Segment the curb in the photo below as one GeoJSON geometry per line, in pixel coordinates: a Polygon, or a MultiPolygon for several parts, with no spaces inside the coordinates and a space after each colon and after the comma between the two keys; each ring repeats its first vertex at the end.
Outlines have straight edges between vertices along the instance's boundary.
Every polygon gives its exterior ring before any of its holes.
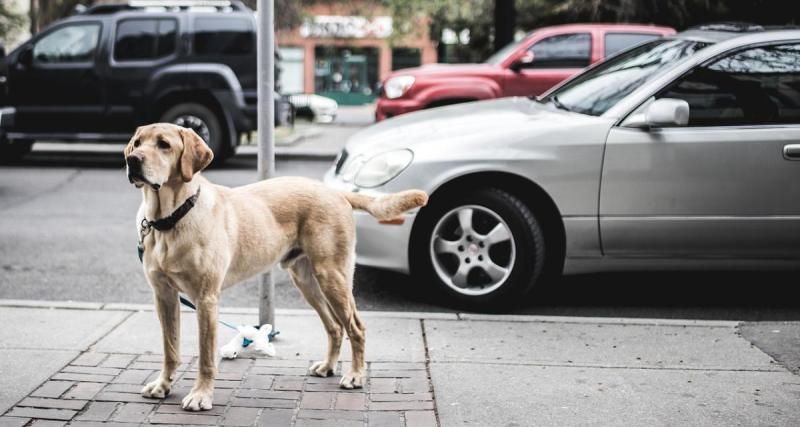
{"type": "MultiPolygon", "coordinates": [[[[386,318],[455,321],[478,321],[501,322],[536,323],[604,324],[609,325],[650,326],[708,327],[717,328],[736,328],[742,323],[738,321],[682,319],[642,318],[573,317],[559,316],[525,315],[495,315],[464,313],[440,312],[403,312],[381,311],[360,311],[361,316],[367,318],[386,318]]],[[[35,300],[0,299],[0,307],[9,307],[43,309],[105,310],[114,311],[154,311],[154,306],[150,304],[106,303],[98,303],[71,301],[57,301],[35,300]]],[[[316,316],[316,311],[309,309],[279,309],[275,313],[282,316],[316,316]]],[[[254,308],[240,307],[220,307],[219,312],[223,314],[258,314],[258,310],[254,308]]],[[[189,308],[181,307],[182,312],[192,312],[189,308]]]]}

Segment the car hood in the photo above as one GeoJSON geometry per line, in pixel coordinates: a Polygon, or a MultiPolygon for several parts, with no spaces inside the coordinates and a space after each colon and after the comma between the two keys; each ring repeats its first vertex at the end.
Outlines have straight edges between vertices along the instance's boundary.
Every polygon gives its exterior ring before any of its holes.
{"type": "Polygon", "coordinates": [[[402,148],[410,148],[415,154],[436,151],[446,151],[450,158],[473,155],[478,151],[484,151],[488,148],[497,154],[499,150],[523,150],[539,142],[553,143],[560,140],[571,140],[588,134],[583,129],[597,134],[599,140],[604,140],[613,120],[569,112],[522,97],[514,97],[453,105],[406,114],[377,123],[351,136],[345,148],[351,155],[375,153],[402,148]]]}
{"type": "Polygon", "coordinates": [[[428,64],[418,67],[409,68],[396,71],[390,77],[402,75],[411,75],[416,77],[437,76],[435,77],[450,76],[479,75],[489,74],[498,70],[496,65],[480,63],[474,64],[428,64]]]}

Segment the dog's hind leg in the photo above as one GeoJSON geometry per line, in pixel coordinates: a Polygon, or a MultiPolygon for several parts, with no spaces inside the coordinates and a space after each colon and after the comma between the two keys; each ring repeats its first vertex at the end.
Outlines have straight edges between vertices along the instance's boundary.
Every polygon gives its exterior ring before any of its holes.
{"type": "Polygon", "coordinates": [[[301,256],[289,268],[290,275],[294,283],[309,303],[317,312],[323,324],[328,336],[328,347],[326,360],[315,362],[309,370],[310,375],[326,377],[333,374],[338,360],[343,337],[343,328],[332,314],[327,300],[321,291],[320,287],[313,274],[311,264],[307,257],[301,256]]]}
{"type": "Polygon", "coordinates": [[[324,262],[314,265],[314,274],[318,281],[322,292],[325,296],[335,317],[344,328],[351,342],[352,354],[352,363],[350,371],[343,375],[340,383],[341,387],[348,389],[363,387],[365,379],[365,327],[358,315],[355,302],[352,293],[352,284],[354,265],[354,254],[350,253],[344,263],[324,262]]]}

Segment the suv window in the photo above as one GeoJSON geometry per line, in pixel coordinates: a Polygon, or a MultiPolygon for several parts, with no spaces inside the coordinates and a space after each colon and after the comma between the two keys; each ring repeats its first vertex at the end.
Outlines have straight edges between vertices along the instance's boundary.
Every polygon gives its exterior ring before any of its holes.
{"type": "Polygon", "coordinates": [[[253,53],[255,42],[255,35],[251,21],[243,18],[231,18],[204,17],[195,19],[194,51],[197,55],[241,55],[253,53]]]}
{"type": "Polygon", "coordinates": [[[130,19],[118,22],[114,50],[114,59],[118,61],[125,61],[148,60],[164,57],[174,53],[176,48],[177,24],[174,19],[130,19]]]}
{"type": "Polygon", "coordinates": [[[533,53],[533,62],[529,64],[526,68],[581,68],[590,65],[591,37],[590,33],[575,33],[573,34],[565,34],[548,37],[537,42],[528,50],[533,53]]]}
{"type": "Polygon", "coordinates": [[[751,48],[740,51],[716,61],[709,65],[698,67],[663,91],[656,98],[674,98],[686,100],[690,107],[689,126],[725,126],[800,123],[800,43],[751,48]]]}
{"type": "Polygon", "coordinates": [[[661,36],[657,34],[629,33],[607,33],[604,38],[604,57],[608,57],[618,52],[638,44],[644,42],[656,39],[661,36]]]}
{"type": "Polygon", "coordinates": [[[98,42],[100,31],[100,25],[96,23],[82,23],[62,27],[46,35],[35,43],[33,50],[35,60],[45,63],[72,63],[92,61],[98,42]]]}

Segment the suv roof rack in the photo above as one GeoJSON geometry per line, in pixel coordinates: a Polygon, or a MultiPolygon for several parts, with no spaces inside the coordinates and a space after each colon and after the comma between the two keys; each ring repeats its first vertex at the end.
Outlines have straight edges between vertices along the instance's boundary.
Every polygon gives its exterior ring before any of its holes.
{"type": "Polygon", "coordinates": [[[756,24],[744,22],[719,22],[717,23],[711,23],[698,25],[688,28],[688,30],[714,31],[743,33],[750,32],[757,32],[765,30],[764,26],[756,24]]]}
{"type": "Polygon", "coordinates": [[[88,15],[109,14],[129,10],[141,10],[174,11],[198,9],[212,9],[218,11],[224,11],[228,10],[237,11],[247,11],[250,9],[239,0],[130,0],[125,2],[95,5],[85,9],[82,13],[88,15]]]}

